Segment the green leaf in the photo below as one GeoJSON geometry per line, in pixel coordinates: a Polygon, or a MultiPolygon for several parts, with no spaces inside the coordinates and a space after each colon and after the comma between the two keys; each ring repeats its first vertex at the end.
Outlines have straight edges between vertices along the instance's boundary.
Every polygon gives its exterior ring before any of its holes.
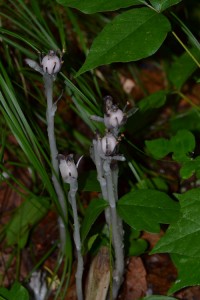
{"type": "Polygon", "coordinates": [[[88,234],[92,226],[101,213],[105,210],[106,207],[108,207],[108,202],[102,199],[95,199],[91,201],[86,211],[86,213],[84,219],[82,223],[81,229],[81,233],[82,241],[84,241],[88,234]]]}
{"type": "Polygon", "coordinates": [[[170,146],[172,150],[173,154],[173,159],[179,162],[182,162],[183,160],[187,160],[188,156],[189,153],[193,152],[193,151],[195,147],[195,138],[193,134],[190,131],[186,130],[182,129],[184,130],[179,130],[177,134],[171,138],[170,142],[170,146]]]}
{"type": "MultiPolygon", "coordinates": [[[[177,89],[181,89],[181,88],[185,82],[193,73],[198,67],[197,65],[192,59],[186,51],[185,53],[178,58],[172,65],[169,71],[169,75],[168,73],[169,78],[172,83],[177,89]]],[[[193,49],[190,50],[190,51],[195,58],[200,59],[200,56],[199,49],[195,48],[193,49]]]]}
{"type": "Polygon", "coordinates": [[[5,288],[0,288],[0,300],[13,300],[17,299],[24,300],[29,300],[29,294],[27,290],[18,282],[15,282],[12,286],[10,290],[9,290],[5,288]]]}
{"type": "Polygon", "coordinates": [[[191,160],[184,163],[183,164],[180,170],[180,174],[181,178],[186,179],[190,178],[195,172],[198,174],[196,174],[198,178],[200,170],[200,156],[196,157],[195,159],[191,159],[191,160]]]}
{"type": "Polygon", "coordinates": [[[171,297],[160,295],[151,295],[153,296],[148,296],[141,299],[142,300],[177,300],[177,298],[171,297]]]}
{"type": "Polygon", "coordinates": [[[166,100],[166,98],[167,92],[162,90],[154,93],[146,97],[139,102],[138,106],[140,110],[140,111],[144,112],[150,109],[156,109],[161,107],[165,104],[166,100]]]}
{"type": "Polygon", "coordinates": [[[21,205],[16,211],[10,222],[8,224],[6,228],[6,237],[8,245],[10,246],[16,243],[18,243],[21,249],[22,248],[24,247],[27,241],[30,230],[47,212],[49,208],[50,203],[49,202],[46,198],[39,197],[33,199],[33,198],[25,200],[21,205]]]}
{"type": "Polygon", "coordinates": [[[176,132],[181,129],[185,129],[193,131],[200,131],[200,116],[199,112],[195,109],[191,109],[182,114],[176,114],[176,116],[172,119],[170,120],[171,128],[174,132],[176,132]]]}
{"type": "Polygon", "coordinates": [[[3,287],[1,287],[0,290],[0,300],[10,300],[9,297],[9,290],[3,287]]]}
{"type": "Polygon", "coordinates": [[[15,282],[12,287],[10,291],[10,296],[12,300],[16,299],[25,300],[29,300],[29,294],[27,290],[18,282],[15,282]]]}
{"type": "Polygon", "coordinates": [[[150,2],[155,9],[159,12],[161,12],[168,8],[169,7],[174,5],[177,4],[183,0],[150,0],[150,2]]]}
{"type": "Polygon", "coordinates": [[[87,14],[90,14],[98,12],[109,11],[118,10],[116,9],[124,8],[135,5],[139,5],[143,2],[139,0],[122,0],[124,1],[118,0],[113,1],[103,0],[77,0],[57,0],[58,3],[62,5],[77,9],[87,14]]]}
{"type": "Polygon", "coordinates": [[[148,8],[138,8],[129,10],[115,17],[114,20],[107,24],[94,41],[87,58],[84,64],[75,76],[78,76],[85,72],[98,66],[115,62],[123,62],[136,61],[154,54],[162,44],[171,28],[168,19],[164,16],[148,8]]]}
{"type": "Polygon", "coordinates": [[[179,199],[181,208],[181,212],[180,216],[174,224],[170,225],[164,237],[162,237],[153,249],[152,253],[162,253],[167,252],[185,256],[186,254],[190,258],[200,258],[200,188],[189,190],[189,191],[183,194],[178,194],[175,196],[179,199]]]}
{"type": "Polygon", "coordinates": [[[85,191],[100,192],[101,190],[100,185],[97,179],[97,175],[96,171],[90,171],[88,172],[84,172],[84,173],[80,175],[79,180],[79,189],[85,191]]]}
{"type": "Polygon", "coordinates": [[[177,298],[171,297],[160,295],[151,295],[153,296],[148,296],[141,299],[142,300],[177,300],[177,298]]]}
{"type": "Polygon", "coordinates": [[[178,270],[178,278],[168,292],[170,294],[171,294],[179,290],[188,286],[200,285],[200,262],[199,258],[193,258],[186,256],[182,255],[172,254],[171,257],[175,265],[178,270]]]}
{"type": "Polygon", "coordinates": [[[128,253],[129,256],[138,256],[144,253],[148,247],[148,242],[146,240],[142,239],[139,239],[131,241],[128,253]]]}
{"type": "Polygon", "coordinates": [[[145,144],[149,153],[156,159],[160,159],[164,157],[169,153],[171,152],[170,142],[167,139],[161,138],[150,141],[145,141],[145,144]]]}
{"type": "Polygon", "coordinates": [[[151,232],[159,232],[160,228],[159,223],[168,224],[176,220],[179,212],[179,205],[175,202],[166,194],[162,192],[155,190],[145,189],[147,190],[136,190],[129,193],[124,196],[118,201],[117,210],[122,219],[128,224],[132,227],[137,230],[145,230],[151,232]]]}
{"type": "Polygon", "coordinates": [[[189,158],[189,154],[194,151],[195,145],[195,137],[190,131],[182,129],[184,130],[179,130],[175,136],[174,136],[169,140],[162,138],[157,139],[150,141],[145,141],[145,144],[149,153],[156,159],[160,159],[164,157],[171,152],[173,153],[173,159],[177,161],[178,162],[187,162],[189,158]]]}

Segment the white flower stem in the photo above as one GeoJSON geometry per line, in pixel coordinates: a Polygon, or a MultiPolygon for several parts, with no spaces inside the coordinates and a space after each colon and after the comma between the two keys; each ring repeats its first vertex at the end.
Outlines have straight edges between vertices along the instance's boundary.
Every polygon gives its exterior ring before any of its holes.
{"type": "MultiPolygon", "coordinates": [[[[57,157],[58,153],[56,143],[54,127],[54,120],[56,109],[56,105],[54,105],[53,100],[53,83],[54,77],[46,73],[43,76],[45,91],[45,92],[47,103],[46,117],[47,123],[47,129],[50,151],[52,167],[52,180],[58,199],[60,206],[62,210],[63,218],[65,218],[66,220],[67,214],[67,210],[65,198],[63,190],[60,184],[58,179],[59,177],[59,166],[57,157]]],[[[65,253],[66,239],[66,231],[64,223],[62,217],[59,217],[58,221],[60,234],[61,244],[61,249],[63,253],[65,253]]]]}
{"type": "Polygon", "coordinates": [[[83,259],[81,251],[81,243],[80,232],[79,228],[80,228],[78,217],[76,201],[76,193],[78,189],[78,184],[76,179],[74,179],[70,181],[70,188],[68,196],[69,197],[69,201],[71,204],[73,213],[74,227],[74,242],[76,247],[77,255],[77,263],[76,280],[76,284],[77,296],[78,300],[83,300],[82,278],[83,276],[83,259]]]}
{"type": "MultiPolygon", "coordinates": [[[[94,161],[96,166],[97,174],[97,178],[100,184],[102,195],[103,199],[107,201],[108,201],[107,185],[104,177],[103,162],[102,158],[100,156],[99,146],[100,148],[101,146],[97,144],[102,142],[99,141],[101,140],[95,139],[93,139],[93,153],[94,161]]],[[[107,208],[105,210],[105,217],[107,225],[110,227],[110,210],[111,209],[107,208]]]]}
{"type": "Polygon", "coordinates": [[[114,187],[113,178],[111,168],[111,159],[109,156],[104,162],[104,166],[105,176],[107,184],[108,199],[110,207],[111,228],[112,234],[112,240],[114,249],[115,257],[115,265],[113,275],[113,289],[112,291],[113,299],[116,299],[120,287],[123,280],[124,266],[124,254],[123,245],[122,226],[121,221],[118,215],[117,214],[116,207],[116,203],[114,187]]]}

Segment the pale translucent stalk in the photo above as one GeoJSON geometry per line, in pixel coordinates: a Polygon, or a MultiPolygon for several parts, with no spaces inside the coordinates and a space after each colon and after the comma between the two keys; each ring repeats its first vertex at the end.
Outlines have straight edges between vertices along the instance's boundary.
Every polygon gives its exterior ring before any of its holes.
{"type": "Polygon", "coordinates": [[[80,231],[80,227],[78,217],[76,201],[76,193],[78,189],[78,184],[76,179],[71,179],[69,183],[70,185],[70,190],[68,195],[70,204],[71,204],[72,208],[74,224],[74,241],[77,253],[77,262],[76,281],[76,286],[77,296],[78,300],[83,300],[83,290],[82,286],[83,268],[83,259],[81,251],[81,244],[80,231]]]}
{"type": "MultiPolygon", "coordinates": [[[[96,166],[97,174],[97,178],[100,184],[102,195],[102,196],[104,200],[108,201],[107,185],[104,177],[103,162],[102,158],[100,157],[100,153],[99,148],[102,146],[98,144],[102,142],[101,141],[97,139],[98,140],[94,139],[93,142],[93,153],[94,161],[96,166]]],[[[106,210],[105,208],[105,217],[107,225],[110,226],[110,212],[108,207],[106,210]]]]}
{"type": "Polygon", "coordinates": [[[108,199],[110,207],[110,219],[111,223],[112,239],[115,256],[115,262],[113,274],[113,286],[112,293],[113,299],[116,299],[122,282],[123,281],[124,267],[124,256],[122,232],[122,228],[120,220],[117,214],[116,207],[116,203],[114,187],[112,173],[110,163],[111,165],[111,158],[107,158],[104,162],[104,166],[105,176],[107,184],[108,199]]]}
{"type": "MultiPolygon", "coordinates": [[[[52,180],[58,199],[60,206],[62,210],[63,217],[66,219],[67,215],[67,211],[65,198],[63,190],[60,184],[58,179],[59,177],[59,166],[57,157],[58,153],[56,143],[54,125],[54,119],[57,106],[53,103],[53,82],[54,78],[53,76],[46,73],[43,76],[44,84],[45,88],[45,92],[47,103],[46,117],[47,123],[47,130],[50,150],[52,169],[52,180]]],[[[63,254],[65,253],[66,237],[66,232],[64,222],[63,220],[60,216],[58,220],[60,235],[61,243],[61,247],[63,254]]]]}

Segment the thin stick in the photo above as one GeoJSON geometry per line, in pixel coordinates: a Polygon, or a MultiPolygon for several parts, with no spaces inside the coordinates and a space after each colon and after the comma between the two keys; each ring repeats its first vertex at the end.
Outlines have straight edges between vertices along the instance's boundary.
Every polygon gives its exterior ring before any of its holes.
{"type": "MultiPolygon", "coordinates": [[[[52,167],[52,180],[56,193],[57,194],[59,203],[62,210],[63,216],[65,219],[67,216],[67,210],[64,193],[62,188],[58,180],[59,172],[59,166],[57,158],[58,153],[56,143],[54,127],[54,120],[56,109],[56,105],[53,104],[53,76],[50,75],[46,73],[45,72],[43,76],[45,91],[45,93],[47,101],[47,108],[46,112],[47,128],[48,136],[50,151],[52,167]]],[[[60,216],[58,220],[59,226],[60,235],[61,243],[61,249],[63,253],[65,253],[66,237],[66,232],[64,223],[62,218],[60,216]]]]}
{"type": "Polygon", "coordinates": [[[176,34],[173,30],[172,33],[177,40],[185,50],[187,53],[196,64],[200,69],[200,64],[191,52],[181,40],[176,34]]]}

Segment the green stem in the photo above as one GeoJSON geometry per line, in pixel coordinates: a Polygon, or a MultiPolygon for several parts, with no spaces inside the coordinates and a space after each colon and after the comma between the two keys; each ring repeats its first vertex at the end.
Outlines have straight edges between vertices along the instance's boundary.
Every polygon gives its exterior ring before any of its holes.
{"type": "Polygon", "coordinates": [[[173,30],[172,33],[177,40],[185,50],[192,59],[197,65],[200,69],[200,64],[197,60],[189,50],[186,46],[180,39],[173,30]]]}

